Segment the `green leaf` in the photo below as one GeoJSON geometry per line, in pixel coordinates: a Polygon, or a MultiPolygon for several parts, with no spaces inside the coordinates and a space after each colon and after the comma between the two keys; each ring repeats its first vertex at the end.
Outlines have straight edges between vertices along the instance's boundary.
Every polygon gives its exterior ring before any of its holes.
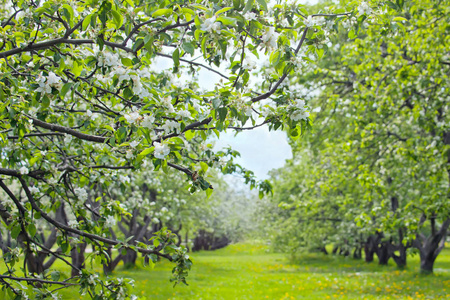
{"type": "Polygon", "coordinates": [[[88,27],[91,22],[91,20],[94,14],[90,14],[86,16],[82,23],[82,30],[87,30],[88,27]]]}
{"type": "Polygon", "coordinates": [[[316,54],[317,54],[319,59],[321,59],[323,57],[324,53],[325,52],[323,48],[316,48],[316,54]]]}
{"type": "Polygon", "coordinates": [[[223,24],[226,25],[234,26],[236,23],[236,19],[228,17],[222,16],[221,16],[217,18],[217,21],[219,21],[223,24]]]}
{"type": "Polygon", "coordinates": [[[211,184],[202,177],[199,177],[198,181],[202,190],[205,190],[209,189],[210,185],[211,184]]]}
{"type": "Polygon", "coordinates": [[[37,229],[36,231],[36,226],[32,223],[28,225],[27,228],[28,234],[32,237],[34,237],[36,233],[37,229]]]}
{"type": "Polygon", "coordinates": [[[76,61],[73,62],[72,72],[76,78],[77,77],[80,76],[83,69],[83,66],[76,61]]]}
{"type": "Polygon", "coordinates": [[[223,8],[217,11],[215,14],[217,16],[220,14],[224,13],[234,8],[232,7],[227,7],[223,8]]]}
{"type": "Polygon", "coordinates": [[[396,17],[392,20],[396,22],[408,21],[406,18],[402,17],[396,17]]]}
{"type": "Polygon", "coordinates": [[[122,57],[121,60],[122,64],[126,66],[133,66],[133,63],[131,59],[130,58],[122,57]]]}
{"type": "Polygon", "coordinates": [[[244,14],[249,11],[253,8],[254,0],[248,0],[243,11],[244,14]]]}
{"type": "Polygon", "coordinates": [[[195,137],[195,132],[191,130],[186,131],[184,132],[185,138],[189,141],[193,138],[195,137]]]}
{"type": "Polygon", "coordinates": [[[186,19],[188,22],[192,20],[192,16],[193,17],[196,15],[194,11],[188,8],[181,8],[182,13],[184,14],[186,19]]]}
{"type": "Polygon", "coordinates": [[[20,224],[16,224],[13,228],[11,232],[11,237],[16,240],[19,235],[21,231],[21,227],[20,224]]]}
{"type": "Polygon", "coordinates": [[[219,115],[219,118],[220,122],[223,122],[225,119],[227,115],[227,109],[226,107],[222,107],[217,110],[219,115]]]}
{"type": "Polygon", "coordinates": [[[349,39],[353,39],[356,38],[357,35],[356,34],[354,30],[350,30],[348,33],[348,37],[349,39]]]}
{"type": "Polygon", "coordinates": [[[241,1],[239,0],[233,0],[233,5],[234,9],[239,10],[241,7],[241,1]]]}
{"type": "Polygon", "coordinates": [[[152,15],[152,17],[156,18],[157,17],[166,16],[170,16],[173,12],[173,10],[172,9],[162,8],[164,9],[159,9],[155,11],[152,15]]]}
{"type": "Polygon", "coordinates": [[[192,4],[191,6],[195,8],[200,9],[206,11],[208,11],[208,8],[202,5],[198,4],[192,4]]]}
{"type": "Polygon", "coordinates": [[[115,24],[117,29],[119,29],[123,24],[123,18],[121,14],[120,14],[115,10],[111,10],[111,12],[113,16],[114,24],[115,24]]]}
{"type": "Polygon", "coordinates": [[[52,271],[51,273],[51,277],[53,281],[58,281],[60,278],[60,272],[55,270],[56,271],[52,271]]]}
{"type": "Polygon", "coordinates": [[[180,62],[179,61],[179,57],[180,53],[178,48],[176,48],[172,55],[172,56],[174,63],[175,67],[179,66],[180,62]]]}
{"type": "Polygon", "coordinates": [[[201,43],[201,47],[203,55],[206,57],[207,53],[206,50],[206,46],[207,36],[204,36],[201,43]]]}
{"type": "Polygon", "coordinates": [[[195,49],[194,45],[190,42],[186,42],[182,44],[182,47],[186,52],[187,53],[191,54],[191,56],[194,55],[195,49]]]}
{"type": "Polygon", "coordinates": [[[63,4],[62,7],[62,8],[68,12],[68,17],[67,15],[68,21],[72,22],[74,17],[74,12],[72,6],[71,6],[67,4],[63,4]]]}
{"type": "Polygon", "coordinates": [[[266,1],[264,0],[258,0],[256,1],[260,4],[264,11],[267,11],[268,10],[266,1]]]}
{"type": "Polygon", "coordinates": [[[213,192],[213,189],[209,188],[205,191],[208,199],[210,198],[213,192]]]}
{"type": "Polygon", "coordinates": [[[209,167],[206,163],[202,162],[200,162],[200,165],[203,172],[206,173],[209,167]]]}
{"type": "Polygon", "coordinates": [[[60,97],[63,99],[72,86],[73,84],[72,82],[68,82],[64,84],[60,91],[60,97]]]}
{"type": "Polygon", "coordinates": [[[154,149],[154,147],[150,147],[150,148],[145,149],[140,153],[138,154],[141,156],[145,156],[151,153],[153,153],[154,149]]]}

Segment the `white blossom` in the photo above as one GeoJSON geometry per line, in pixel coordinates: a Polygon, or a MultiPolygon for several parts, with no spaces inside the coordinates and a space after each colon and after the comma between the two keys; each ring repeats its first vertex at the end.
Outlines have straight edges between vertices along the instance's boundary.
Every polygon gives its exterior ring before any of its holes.
{"type": "Polygon", "coordinates": [[[48,73],[46,84],[54,86],[52,85],[54,85],[61,82],[61,79],[58,77],[57,77],[55,73],[51,72],[49,72],[49,75],[48,73]]]}
{"type": "Polygon", "coordinates": [[[69,144],[72,140],[72,136],[67,134],[66,134],[64,140],[64,142],[65,144],[69,144]]]}
{"type": "Polygon", "coordinates": [[[322,26],[327,24],[327,20],[322,16],[318,16],[320,17],[316,17],[314,21],[315,25],[322,26]]]}
{"type": "Polygon", "coordinates": [[[104,224],[105,227],[110,228],[114,226],[115,224],[116,226],[116,220],[113,215],[112,217],[111,215],[107,217],[104,224]]]}
{"type": "Polygon", "coordinates": [[[228,161],[227,160],[225,157],[221,157],[219,160],[220,167],[221,165],[222,167],[226,165],[228,161]]]}
{"type": "Polygon", "coordinates": [[[89,284],[93,285],[95,284],[95,280],[99,277],[98,276],[97,274],[92,274],[94,275],[90,275],[87,281],[88,281],[89,284]]]}
{"type": "Polygon", "coordinates": [[[155,217],[153,219],[152,217],[152,222],[155,223],[159,223],[159,219],[155,217]]]}
{"type": "Polygon", "coordinates": [[[247,12],[244,16],[248,21],[255,20],[256,20],[257,16],[254,12],[247,12]]]}
{"type": "Polygon", "coordinates": [[[171,99],[168,97],[164,97],[162,101],[162,105],[164,106],[168,109],[169,113],[173,113],[174,111],[173,104],[172,106],[171,99]]]}
{"type": "Polygon", "coordinates": [[[245,115],[249,117],[251,117],[253,112],[252,109],[252,108],[253,107],[250,106],[246,107],[245,111],[245,115]]]}
{"type": "Polygon", "coordinates": [[[88,109],[86,112],[86,114],[90,119],[95,120],[98,116],[98,114],[94,114],[91,110],[88,109]]]}
{"type": "Polygon", "coordinates": [[[25,175],[29,173],[29,169],[24,166],[23,166],[19,169],[19,173],[22,175],[25,175]]]}
{"type": "Polygon", "coordinates": [[[176,131],[174,132],[180,131],[181,124],[176,121],[172,121],[170,120],[166,122],[162,127],[166,133],[171,133],[169,132],[176,131]]]}
{"type": "Polygon", "coordinates": [[[78,198],[79,200],[83,201],[87,200],[88,196],[88,195],[85,189],[84,188],[80,188],[78,187],[74,189],[75,194],[78,198]]]}
{"type": "Polygon", "coordinates": [[[312,27],[316,25],[314,18],[311,16],[309,16],[302,22],[306,25],[304,26],[311,27],[312,27]]]}
{"type": "Polygon", "coordinates": [[[191,117],[191,113],[187,110],[182,110],[177,113],[177,114],[179,118],[189,118],[191,117]]]}
{"type": "Polygon", "coordinates": [[[130,178],[131,177],[127,176],[120,175],[119,177],[119,181],[123,183],[130,183],[130,178]]]}
{"type": "Polygon", "coordinates": [[[296,99],[295,101],[294,99],[294,106],[297,108],[301,110],[302,109],[304,109],[305,103],[305,101],[300,99],[296,99]]]}
{"type": "Polygon", "coordinates": [[[252,59],[247,56],[246,56],[243,63],[243,68],[249,70],[257,69],[256,68],[256,62],[252,60],[252,59]]]}
{"type": "Polygon", "coordinates": [[[351,17],[353,18],[348,18],[342,22],[342,26],[346,29],[355,25],[357,21],[355,17],[351,17]]]}
{"type": "Polygon", "coordinates": [[[153,127],[153,122],[154,124],[155,118],[152,116],[145,116],[141,124],[142,126],[147,128],[150,129],[153,127]]]}
{"type": "Polygon", "coordinates": [[[276,49],[277,47],[277,41],[279,34],[275,32],[273,27],[269,27],[263,35],[262,34],[262,39],[263,43],[267,49],[268,50],[276,49]]]}
{"type": "Polygon", "coordinates": [[[140,116],[139,112],[133,112],[124,116],[127,121],[130,125],[137,121],[140,117],[140,116]]]}
{"type": "Polygon", "coordinates": [[[205,20],[206,21],[202,24],[200,29],[204,31],[211,32],[215,32],[219,30],[220,30],[220,23],[218,22],[216,22],[216,16],[214,16],[210,18],[205,20]]]}
{"type": "Polygon", "coordinates": [[[74,228],[72,227],[76,227],[78,225],[78,221],[76,220],[71,220],[68,222],[68,226],[74,228]]]}
{"type": "Polygon", "coordinates": [[[39,188],[38,188],[34,186],[30,187],[29,189],[32,194],[36,194],[40,192],[39,188]]]}
{"type": "Polygon", "coordinates": [[[359,16],[364,15],[370,15],[372,12],[372,10],[367,2],[363,1],[363,3],[362,1],[358,7],[358,14],[359,16]]]}
{"type": "Polygon", "coordinates": [[[309,117],[310,113],[304,110],[299,110],[297,111],[293,111],[295,112],[291,113],[290,118],[295,121],[304,120],[305,120],[309,117]]]}
{"type": "Polygon", "coordinates": [[[61,84],[61,78],[60,78],[53,72],[49,72],[48,76],[44,77],[42,74],[38,76],[37,81],[37,82],[39,86],[36,90],[36,92],[51,93],[51,87],[60,88],[61,84]]]}
{"type": "Polygon", "coordinates": [[[134,148],[139,145],[140,142],[138,141],[133,141],[130,143],[130,147],[134,148]]]}
{"type": "Polygon", "coordinates": [[[168,145],[167,144],[155,142],[154,144],[155,148],[154,153],[155,158],[161,159],[165,159],[166,156],[170,153],[170,149],[168,145]]]}
{"type": "Polygon", "coordinates": [[[132,159],[134,156],[133,151],[130,149],[126,151],[126,158],[128,159],[132,159]]]}

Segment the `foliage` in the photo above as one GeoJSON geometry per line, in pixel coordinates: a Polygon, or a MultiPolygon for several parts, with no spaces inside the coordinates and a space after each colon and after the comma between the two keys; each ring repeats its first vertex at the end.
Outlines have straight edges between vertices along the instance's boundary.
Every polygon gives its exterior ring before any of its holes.
{"type": "Polygon", "coordinates": [[[280,195],[281,206],[294,210],[286,218],[305,218],[308,225],[298,224],[300,236],[307,245],[326,244],[332,241],[356,247],[376,232],[383,233],[383,239],[397,248],[416,246],[424,261],[433,262],[443,245],[446,230],[450,223],[449,198],[449,122],[447,113],[449,109],[448,44],[447,40],[449,1],[409,1],[384,2],[372,1],[370,7],[375,15],[384,10],[383,17],[375,22],[368,20],[362,27],[355,23],[340,23],[340,34],[331,39],[328,46],[329,56],[312,67],[305,67],[301,77],[296,80],[300,89],[306,89],[307,105],[315,107],[314,133],[295,143],[296,157],[288,169],[279,171],[282,190],[291,189],[293,196],[280,195]],[[325,234],[312,235],[304,226],[324,229],[325,234]],[[424,226],[432,226],[428,239],[421,234],[424,226]],[[336,223],[326,222],[337,217],[336,223]],[[432,244],[433,239],[440,243],[432,244]]]}
{"type": "Polygon", "coordinates": [[[215,153],[207,144],[210,134],[218,136],[226,129],[239,131],[266,124],[272,129],[287,128],[294,136],[310,126],[309,111],[283,83],[294,74],[301,62],[310,63],[324,54],[322,43],[325,39],[324,25],[332,26],[350,18],[357,13],[353,5],[334,14],[311,15],[302,5],[286,3],[276,5],[269,10],[266,1],[114,1],[110,0],[66,1],[3,1],[0,10],[1,19],[0,78],[0,185],[3,191],[0,206],[3,232],[11,232],[11,237],[18,242],[13,249],[4,248],[4,260],[8,267],[7,275],[1,281],[3,289],[17,299],[25,298],[29,285],[36,299],[53,295],[48,281],[56,282],[63,287],[77,284],[94,299],[119,298],[133,298],[127,291],[129,283],[119,280],[101,280],[84,267],[84,251],[88,244],[95,249],[88,259],[108,264],[111,260],[109,252],[112,247],[123,253],[137,251],[154,263],[163,258],[174,262],[173,277],[175,283],[185,282],[191,263],[184,247],[176,245],[176,234],[166,229],[156,232],[152,240],[136,241],[129,237],[121,241],[110,230],[118,220],[136,217],[130,214],[131,201],[113,190],[119,189],[123,195],[129,195],[128,174],[131,181],[138,180],[144,171],[183,172],[192,192],[203,190],[210,196],[214,187],[207,179],[208,168],[219,168],[225,173],[240,172],[251,187],[258,187],[262,195],[271,191],[271,186],[265,181],[258,183],[252,173],[233,163],[236,151],[230,150],[215,153]],[[196,79],[200,68],[222,77],[211,89],[204,88],[196,79]],[[48,269],[55,260],[63,260],[75,270],[71,277],[62,281],[57,272],[48,269]],[[250,87],[250,78],[257,78],[255,59],[268,59],[269,68],[265,68],[261,84],[250,87]],[[26,262],[20,268],[16,264],[22,254],[26,262]]]}

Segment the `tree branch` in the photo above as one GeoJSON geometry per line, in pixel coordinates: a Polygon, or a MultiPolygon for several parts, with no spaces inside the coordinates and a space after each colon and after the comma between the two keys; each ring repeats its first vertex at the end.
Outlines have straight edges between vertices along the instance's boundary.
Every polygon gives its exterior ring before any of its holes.
{"type": "MultiPolygon", "coordinates": [[[[282,76],[276,83],[272,88],[271,90],[267,92],[252,99],[250,100],[254,103],[265,99],[269,97],[273,94],[275,93],[279,86],[285,79],[287,77],[288,73],[284,73],[282,76]]],[[[306,35],[308,31],[308,28],[305,28],[305,29],[302,36],[300,41],[295,51],[295,54],[299,54],[298,53],[302,45],[306,38],[306,35]]]]}
{"type": "Polygon", "coordinates": [[[65,133],[71,135],[83,140],[99,143],[105,143],[108,139],[105,137],[85,134],[77,131],[70,128],[59,125],[47,123],[43,121],[39,120],[27,115],[24,115],[33,121],[33,124],[39,127],[53,131],[55,131],[65,133]]]}

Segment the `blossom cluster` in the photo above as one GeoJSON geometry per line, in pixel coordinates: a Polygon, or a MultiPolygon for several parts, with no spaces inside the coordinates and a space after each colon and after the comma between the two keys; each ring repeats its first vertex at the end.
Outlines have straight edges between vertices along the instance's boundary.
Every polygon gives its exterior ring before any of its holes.
{"type": "Polygon", "coordinates": [[[38,92],[50,94],[52,90],[52,87],[58,88],[58,90],[61,86],[61,78],[60,78],[53,72],[49,72],[48,76],[43,76],[42,73],[38,76],[37,81],[37,82],[39,86],[36,90],[36,92],[38,92]]]}
{"type": "Polygon", "coordinates": [[[207,32],[211,32],[209,33],[220,31],[220,26],[221,26],[220,22],[216,22],[216,16],[213,16],[213,17],[206,19],[204,23],[202,24],[200,29],[207,32]]]}
{"type": "Polygon", "coordinates": [[[269,27],[265,30],[267,31],[262,35],[262,41],[267,51],[271,51],[277,48],[277,42],[279,35],[279,33],[275,32],[274,28],[273,27],[269,27]]]}
{"type": "Polygon", "coordinates": [[[310,113],[305,109],[307,109],[305,106],[305,101],[300,99],[296,99],[290,106],[293,108],[293,112],[290,114],[290,118],[295,121],[304,120],[305,120],[309,117],[310,113]]]}

